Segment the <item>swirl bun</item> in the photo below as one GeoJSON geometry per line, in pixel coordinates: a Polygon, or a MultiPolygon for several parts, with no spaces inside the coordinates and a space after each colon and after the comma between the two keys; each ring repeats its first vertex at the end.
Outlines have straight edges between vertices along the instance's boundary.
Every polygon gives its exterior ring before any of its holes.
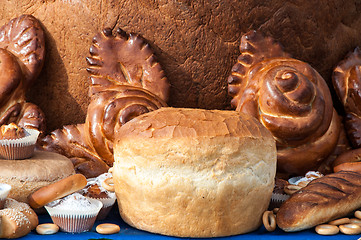
{"type": "Polygon", "coordinates": [[[228,80],[229,84],[229,93],[233,97],[232,105],[236,106],[236,110],[249,114],[257,118],[273,135],[277,141],[278,163],[278,171],[301,175],[310,170],[315,169],[320,165],[321,161],[331,154],[338,141],[340,133],[340,121],[333,107],[332,100],[327,84],[319,74],[308,64],[292,58],[282,51],[281,46],[270,38],[263,37],[260,33],[253,31],[243,36],[240,48],[241,54],[228,80]]]}
{"type": "Polygon", "coordinates": [[[101,92],[91,101],[88,107],[87,116],[85,124],[85,133],[88,140],[92,145],[99,156],[107,165],[112,166],[114,160],[113,157],[113,151],[114,131],[121,126],[133,118],[145,113],[167,106],[165,102],[150,92],[144,89],[132,86],[122,85],[118,85],[101,92]]]}

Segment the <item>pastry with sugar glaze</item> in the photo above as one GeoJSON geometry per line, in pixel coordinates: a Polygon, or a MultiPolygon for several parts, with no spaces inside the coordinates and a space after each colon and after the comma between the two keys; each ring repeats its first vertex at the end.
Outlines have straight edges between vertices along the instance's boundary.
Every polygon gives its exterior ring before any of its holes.
{"type": "Polygon", "coordinates": [[[357,148],[361,147],[361,90],[360,86],[361,82],[361,50],[357,47],[344,58],[336,67],[333,72],[332,79],[334,88],[335,88],[338,97],[342,104],[344,108],[345,114],[345,126],[348,138],[350,141],[353,147],[357,148]]]}
{"type": "Polygon", "coordinates": [[[42,132],[45,130],[45,118],[44,114],[40,108],[34,104],[26,101],[25,95],[27,90],[34,82],[38,76],[43,66],[45,54],[45,43],[43,30],[38,20],[30,15],[23,15],[13,19],[0,28],[0,83],[0,125],[2,125],[14,122],[23,127],[36,129],[42,132]]]}
{"type": "Polygon", "coordinates": [[[316,169],[321,163],[326,158],[332,153],[339,140],[341,122],[333,106],[330,92],[326,83],[316,70],[306,63],[295,59],[282,50],[282,46],[269,37],[264,37],[260,32],[251,31],[242,36],[240,47],[240,55],[228,79],[229,93],[233,98],[231,104],[239,111],[255,117],[272,133],[277,142],[278,171],[293,174],[302,175],[309,170],[316,169]]]}
{"type": "Polygon", "coordinates": [[[168,98],[169,84],[160,65],[156,60],[152,50],[141,37],[134,34],[128,34],[120,29],[113,35],[111,29],[105,29],[93,38],[93,44],[90,48],[91,56],[87,58],[88,66],[87,70],[90,75],[90,83],[89,93],[91,100],[87,112],[85,123],[65,126],[61,129],[57,129],[40,141],[43,149],[60,153],[71,159],[77,172],[84,174],[87,178],[94,177],[106,172],[113,164],[113,143],[115,130],[132,119],[142,114],[167,106],[166,102],[168,98]]]}

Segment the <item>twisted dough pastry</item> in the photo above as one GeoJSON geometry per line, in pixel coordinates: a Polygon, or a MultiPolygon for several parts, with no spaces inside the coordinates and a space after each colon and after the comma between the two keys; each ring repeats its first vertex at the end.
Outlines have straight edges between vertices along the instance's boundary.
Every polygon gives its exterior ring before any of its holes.
{"type": "Polygon", "coordinates": [[[168,95],[169,84],[159,63],[155,59],[149,45],[145,44],[142,38],[133,34],[128,35],[119,28],[114,37],[110,29],[105,29],[94,37],[93,44],[90,49],[91,57],[86,58],[89,65],[87,70],[90,74],[91,85],[89,91],[91,98],[84,124],[72,125],[54,131],[48,136],[41,140],[41,145],[43,149],[60,153],[71,159],[77,172],[81,173],[87,177],[95,177],[107,171],[113,164],[113,143],[115,130],[133,118],[147,112],[166,106],[168,95]]]}
{"type": "Polygon", "coordinates": [[[0,28],[0,118],[0,125],[14,122],[23,127],[39,129],[42,133],[45,129],[45,119],[44,114],[39,107],[31,103],[26,102],[25,97],[25,92],[32,84],[39,74],[43,65],[45,53],[45,49],[44,34],[39,21],[30,15],[24,15],[13,19],[7,24],[0,28]]]}
{"type": "Polygon", "coordinates": [[[338,141],[340,133],[340,121],[336,112],[333,107],[331,96],[327,85],[320,75],[309,65],[301,61],[292,58],[282,50],[281,46],[270,38],[263,37],[260,33],[253,31],[242,36],[240,48],[241,54],[233,68],[231,75],[228,80],[229,86],[229,92],[233,99],[231,103],[237,110],[255,116],[272,133],[277,142],[278,166],[278,171],[293,174],[303,175],[309,170],[316,169],[320,164],[334,149],[338,141]]]}
{"type": "Polygon", "coordinates": [[[336,91],[338,97],[343,105],[345,112],[345,126],[348,137],[351,143],[354,148],[361,148],[361,80],[361,50],[357,48],[346,56],[344,60],[340,62],[334,70],[332,77],[334,87],[336,91]]]}

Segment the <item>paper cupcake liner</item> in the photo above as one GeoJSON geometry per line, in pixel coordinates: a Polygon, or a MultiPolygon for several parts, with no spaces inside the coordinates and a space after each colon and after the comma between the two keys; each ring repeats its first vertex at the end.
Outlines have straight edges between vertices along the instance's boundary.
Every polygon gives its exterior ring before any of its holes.
{"type": "Polygon", "coordinates": [[[103,206],[99,212],[98,217],[97,215],[97,220],[102,220],[106,218],[115,202],[116,198],[115,194],[113,194],[114,196],[107,198],[94,198],[86,197],[89,199],[93,199],[98,200],[102,202],[103,206]]]}
{"type": "Polygon", "coordinates": [[[271,210],[275,208],[279,208],[285,200],[286,201],[290,196],[286,194],[274,193],[272,193],[271,199],[269,207],[270,211],[271,210]]]}
{"type": "Polygon", "coordinates": [[[72,233],[77,233],[89,231],[93,226],[99,212],[103,205],[100,201],[93,199],[87,198],[91,203],[93,207],[88,208],[84,209],[65,209],[60,206],[51,207],[45,206],[46,209],[53,220],[54,224],[58,225],[61,231],[72,233]]]}
{"type": "Polygon", "coordinates": [[[0,183],[0,210],[4,208],[4,204],[7,197],[11,189],[11,186],[7,184],[4,184],[0,183]]]}
{"type": "Polygon", "coordinates": [[[25,137],[17,139],[6,139],[0,140],[0,158],[5,159],[18,160],[30,158],[34,153],[35,145],[37,141],[37,139],[40,133],[38,130],[32,129],[25,129],[25,137]]]}

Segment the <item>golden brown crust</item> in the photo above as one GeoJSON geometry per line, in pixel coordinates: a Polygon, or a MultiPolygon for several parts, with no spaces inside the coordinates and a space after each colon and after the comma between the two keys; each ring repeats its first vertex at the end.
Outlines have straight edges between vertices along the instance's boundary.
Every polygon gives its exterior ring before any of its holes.
{"type": "Polygon", "coordinates": [[[333,164],[333,168],[334,172],[343,171],[341,170],[348,171],[356,171],[361,173],[361,148],[357,148],[359,149],[353,149],[345,152],[339,155],[335,160],[333,164]]]}
{"type": "Polygon", "coordinates": [[[135,34],[128,34],[118,27],[115,37],[110,29],[105,29],[93,38],[93,44],[90,48],[91,57],[86,58],[89,65],[87,71],[92,75],[90,76],[91,82],[90,93],[93,94],[108,88],[110,85],[130,85],[145,89],[151,92],[164,101],[168,101],[169,88],[169,84],[160,65],[156,60],[152,50],[141,37],[135,34]]]}
{"type": "Polygon", "coordinates": [[[253,117],[234,111],[174,108],[163,108],[138,116],[121,127],[115,136],[113,178],[121,216],[130,225],[143,230],[174,236],[189,237],[205,237],[226,236],[249,232],[258,228],[261,223],[262,214],[268,207],[274,185],[276,161],[276,148],[274,139],[269,132],[253,117]]]}
{"type": "Polygon", "coordinates": [[[33,208],[38,208],[42,207],[51,202],[71,194],[82,189],[87,185],[87,181],[84,175],[80,174],[76,174],[69,176],[51,184],[41,188],[36,191],[28,196],[28,201],[29,205],[33,208]]]}
{"type": "Polygon", "coordinates": [[[323,78],[309,65],[301,61],[292,58],[282,50],[281,46],[268,37],[264,37],[260,32],[250,31],[243,36],[240,46],[241,55],[232,69],[232,73],[228,80],[230,94],[233,98],[232,102],[237,111],[249,114],[257,118],[273,135],[277,142],[278,158],[278,171],[294,174],[302,175],[309,170],[316,169],[320,164],[332,151],[338,142],[340,131],[340,121],[336,112],[333,107],[331,96],[327,85],[323,78]]]}
{"type": "Polygon", "coordinates": [[[2,73],[0,78],[1,82],[0,89],[0,125],[6,124],[14,122],[23,127],[35,128],[41,132],[45,132],[45,120],[44,113],[36,105],[26,102],[25,96],[26,92],[38,76],[42,68],[45,54],[45,44],[43,31],[38,20],[30,15],[21,15],[20,17],[12,19],[11,21],[0,28],[0,70],[2,73]]]}
{"type": "Polygon", "coordinates": [[[332,79],[333,85],[336,91],[337,95],[341,102],[343,106],[345,113],[345,126],[347,133],[349,139],[353,147],[357,148],[361,147],[361,91],[360,87],[361,81],[361,50],[357,46],[352,52],[348,53],[346,57],[337,65],[333,72],[332,79]]]}
{"type": "Polygon", "coordinates": [[[304,230],[329,221],[342,217],[355,210],[361,207],[361,173],[346,171],[341,171],[336,173],[330,174],[312,181],[308,185],[292,195],[289,199],[284,202],[277,213],[277,225],[285,231],[290,232],[304,230]]]}
{"type": "Polygon", "coordinates": [[[39,222],[36,214],[27,204],[18,202],[14,199],[8,198],[6,200],[4,209],[0,211],[0,238],[18,238],[22,237],[26,235],[37,226],[39,222]]]}
{"type": "Polygon", "coordinates": [[[42,68],[44,62],[45,52],[45,44],[44,33],[40,23],[36,18],[31,15],[25,15],[25,14],[13,19],[6,24],[0,28],[0,48],[4,48],[13,54],[18,58],[25,76],[25,82],[24,86],[25,88],[31,85],[38,76],[42,68]]]}
{"type": "Polygon", "coordinates": [[[114,132],[128,121],[142,114],[167,106],[165,101],[168,97],[169,84],[160,65],[156,62],[152,51],[142,38],[133,34],[128,35],[120,30],[114,37],[110,29],[105,29],[94,37],[93,44],[90,49],[91,57],[87,58],[89,66],[88,70],[91,80],[90,93],[91,99],[84,124],[70,125],[54,131],[39,141],[40,148],[60,153],[71,159],[77,172],[84,174],[87,178],[94,177],[106,172],[113,164],[113,150],[114,132]]]}

